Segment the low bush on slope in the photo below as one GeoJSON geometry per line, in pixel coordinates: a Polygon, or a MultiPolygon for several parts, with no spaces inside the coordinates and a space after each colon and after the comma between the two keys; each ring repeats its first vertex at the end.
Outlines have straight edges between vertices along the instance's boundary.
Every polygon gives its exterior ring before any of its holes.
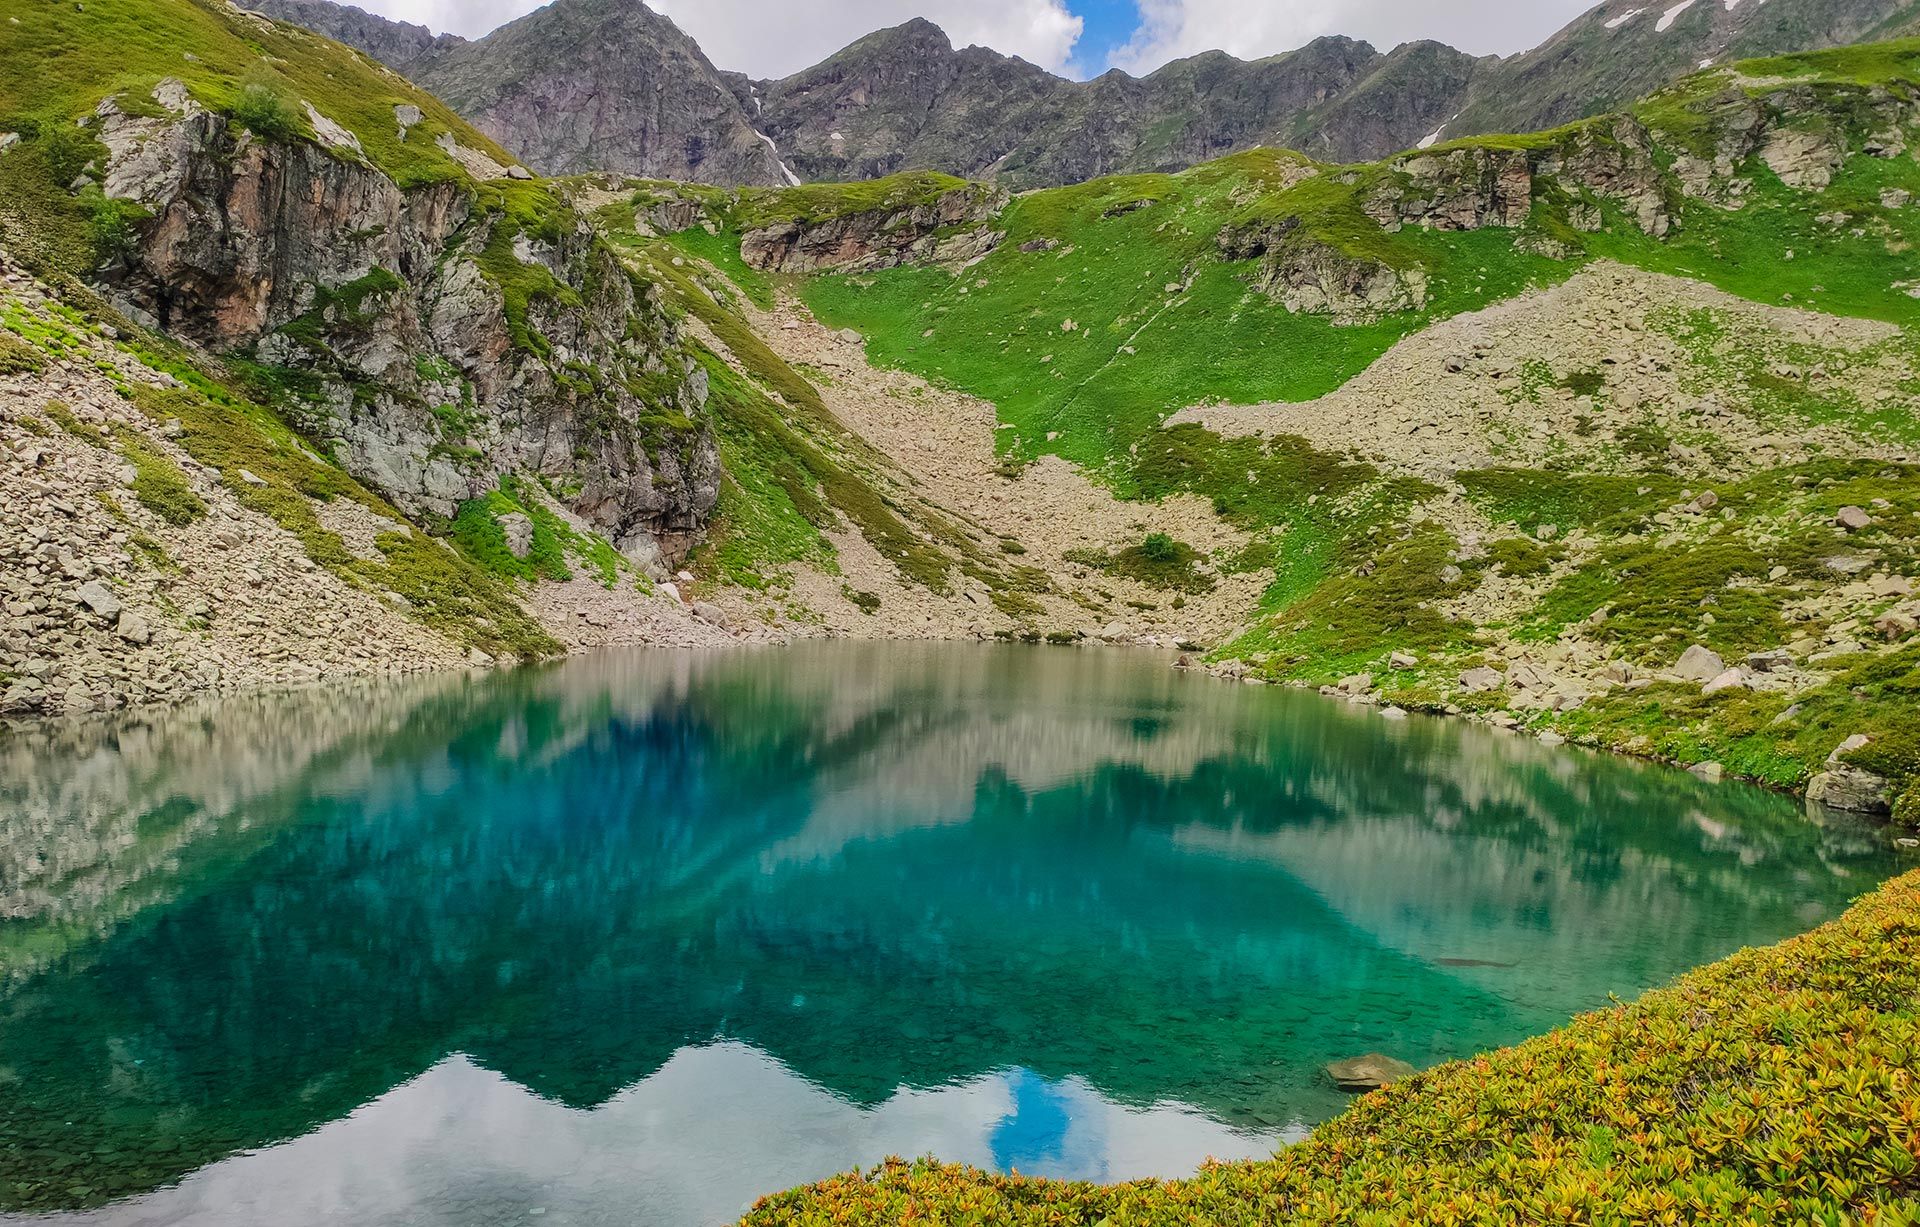
{"type": "Polygon", "coordinates": [[[1747,951],[1646,995],[1514,1048],[1442,1067],[1373,1095],[1272,1161],[1212,1165],[1190,1180],[1095,1187],[901,1161],[764,1200],[745,1221],[758,1227],[899,1223],[1101,1225],[1274,1223],[1303,1224],[1723,1223],[1906,1224],[1920,1220],[1920,875],[1909,875],[1865,899],[1839,921],[1775,948],[1747,951]]]}

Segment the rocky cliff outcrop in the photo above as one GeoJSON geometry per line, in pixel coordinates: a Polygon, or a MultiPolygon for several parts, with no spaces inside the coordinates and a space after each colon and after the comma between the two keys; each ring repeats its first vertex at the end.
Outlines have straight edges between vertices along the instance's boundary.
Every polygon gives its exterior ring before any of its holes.
{"type": "Polygon", "coordinates": [[[941,191],[917,202],[863,208],[853,207],[820,215],[795,215],[751,227],[743,234],[742,257],[755,268],[780,272],[871,271],[909,264],[968,265],[989,253],[1006,237],[997,220],[1009,201],[1005,193],[977,184],[968,184],[941,191]]]}
{"type": "Polygon", "coordinates": [[[1259,269],[1250,280],[1260,289],[1283,303],[1290,312],[1330,315],[1339,323],[1365,323],[1386,314],[1419,310],[1426,306],[1429,282],[1424,270],[1412,264],[1397,265],[1370,253],[1348,249],[1311,231],[1299,217],[1284,217],[1267,225],[1226,228],[1219,237],[1220,252],[1228,260],[1260,260],[1259,269]]]}
{"type": "Polygon", "coordinates": [[[101,106],[99,133],[110,152],[102,183],[107,196],[137,203],[146,215],[102,277],[126,310],[184,339],[261,363],[289,390],[288,405],[311,437],[329,442],[347,467],[412,511],[448,515],[515,472],[539,477],[562,502],[643,566],[681,554],[702,529],[717,499],[719,461],[702,413],[706,384],[649,287],[632,279],[575,214],[536,184],[448,179],[406,188],[344,146],[261,139],[165,83],[153,94],[162,114],[130,114],[111,101],[101,106]]]}
{"type": "Polygon", "coordinates": [[[1617,216],[1649,237],[1664,238],[1682,226],[1689,201],[1737,212],[1766,175],[1800,193],[1824,190],[1850,155],[1884,158],[1905,154],[1920,129],[1920,102],[1888,87],[1864,86],[1841,89],[1788,85],[1757,95],[1729,77],[1718,94],[1711,78],[1691,85],[1696,94],[1669,112],[1656,103],[1638,113],[1604,117],[1524,140],[1494,139],[1408,153],[1371,167],[1329,173],[1292,209],[1284,192],[1223,229],[1217,243],[1225,259],[1262,261],[1252,282],[1293,309],[1356,322],[1425,307],[1429,279],[1415,252],[1387,241],[1387,236],[1409,228],[1443,231],[1507,229],[1532,250],[1559,257],[1575,254],[1576,246],[1537,221],[1557,222],[1560,232],[1601,232],[1617,216]],[[1351,192],[1350,206],[1381,231],[1377,237],[1354,230],[1347,202],[1328,206],[1329,182],[1351,192]]]}

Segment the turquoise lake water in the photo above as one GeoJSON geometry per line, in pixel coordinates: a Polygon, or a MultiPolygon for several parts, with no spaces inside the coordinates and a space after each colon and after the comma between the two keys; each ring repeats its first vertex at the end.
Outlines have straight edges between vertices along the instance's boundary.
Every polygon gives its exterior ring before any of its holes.
{"type": "Polygon", "coordinates": [[[635,651],[519,671],[246,698],[126,721],[0,733],[0,1223],[133,1224],[722,1224],[763,1194],[896,1154],[1099,1180],[1190,1173],[1202,1160],[1270,1154],[1347,1103],[1321,1073],[1326,1062],[1378,1050],[1423,1066],[1514,1042],[1738,949],[1812,928],[1896,871],[1883,835],[1811,820],[1788,798],[1447,722],[1385,720],[1373,709],[1176,673],[1161,656],[1114,651],[956,645],[827,645],[715,655],[635,651]]]}

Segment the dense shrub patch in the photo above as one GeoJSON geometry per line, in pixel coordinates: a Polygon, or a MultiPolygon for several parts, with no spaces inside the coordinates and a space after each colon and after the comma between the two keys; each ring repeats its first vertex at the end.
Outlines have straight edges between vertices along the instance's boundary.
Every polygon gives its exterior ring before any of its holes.
{"type": "Polygon", "coordinates": [[[745,1221],[756,1226],[883,1223],[1128,1224],[1913,1223],[1920,1210],[1920,878],[1914,873],[1869,896],[1836,923],[1774,948],[1744,952],[1629,1004],[1581,1017],[1565,1028],[1514,1048],[1442,1067],[1372,1096],[1271,1161],[1209,1166],[1191,1180],[1096,1187],[897,1161],[767,1199],[745,1221]]]}

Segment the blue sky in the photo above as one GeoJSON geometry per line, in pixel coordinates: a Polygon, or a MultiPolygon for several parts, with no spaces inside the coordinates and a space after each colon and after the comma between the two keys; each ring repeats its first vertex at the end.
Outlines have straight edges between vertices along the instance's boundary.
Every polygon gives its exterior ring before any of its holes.
{"type": "Polygon", "coordinates": [[[1141,18],[1134,0],[1073,0],[1068,8],[1084,22],[1083,30],[1070,63],[1071,75],[1085,77],[1096,76],[1108,67],[1114,52],[1126,45],[1140,26],[1141,18]]]}

